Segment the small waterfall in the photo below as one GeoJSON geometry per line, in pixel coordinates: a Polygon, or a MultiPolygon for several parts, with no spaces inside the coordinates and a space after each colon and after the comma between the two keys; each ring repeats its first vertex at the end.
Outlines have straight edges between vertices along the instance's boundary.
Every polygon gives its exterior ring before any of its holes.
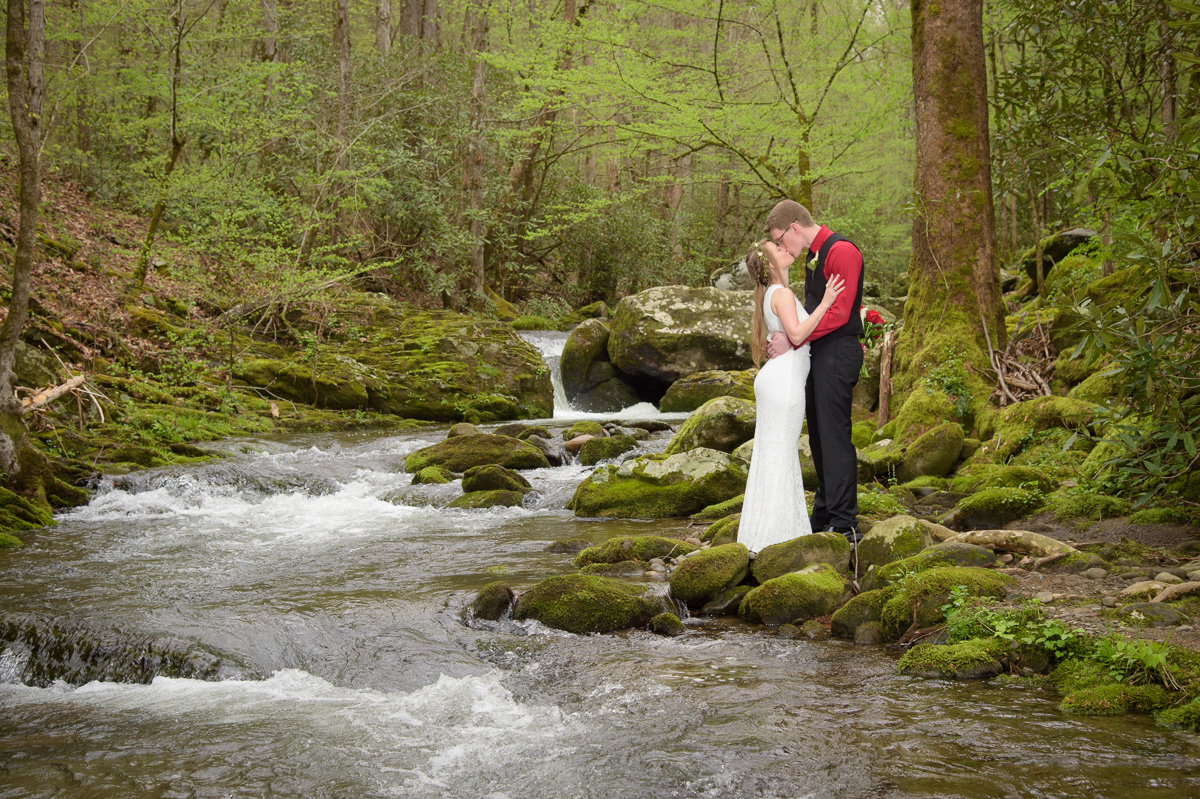
{"type": "Polygon", "coordinates": [[[561,356],[569,333],[560,331],[521,331],[520,336],[537,349],[550,369],[554,395],[554,417],[570,413],[572,409],[566,397],[562,382],[560,364],[561,356]]]}

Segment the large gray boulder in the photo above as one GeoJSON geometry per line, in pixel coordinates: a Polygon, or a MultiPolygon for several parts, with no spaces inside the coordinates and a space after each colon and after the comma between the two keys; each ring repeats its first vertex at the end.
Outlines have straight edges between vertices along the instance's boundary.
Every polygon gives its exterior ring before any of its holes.
{"type": "Polygon", "coordinates": [[[671,383],[695,372],[717,370],[744,370],[753,366],[750,354],[750,330],[753,300],[750,292],[724,291],[713,288],[691,288],[679,286],[664,286],[650,289],[622,299],[615,310],[611,321],[608,348],[609,359],[618,369],[631,374],[640,374],[671,383]]]}
{"type": "Polygon", "coordinates": [[[725,453],[705,447],[665,457],[645,456],[624,461],[621,465],[600,466],[578,486],[567,507],[581,517],[631,518],[657,518],[687,516],[698,512],[708,506],[731,499],[744,492],[747,474],[744,464],[725,453]]]}
{"type": "Polygon", "coordinates": [[[609,326],[598,319],[588,319],[577,326],[570,334],[564,346],[560,360],[560,372],[564,392],[569,400],[582,393],[611,378],[611,374],[605,376],[602,370],[597,370],[595,376],[601,378],[592,384],[588,379],[589,371],[596,360],[607,361],[606,353],[609,337],[609,326]]]}
{"type": "Polygon", "coordinates": [[[698,373],[681,378],[671,385],[659,403],[659,409],[663,412],[682,412],[693,411],[716,397],[727,396],[739,398],[753,402],[755,398],[753,384],[756,371],[729,371],[715,370],[698,373]]]}
{"type": "Polygon", "coordinates": [[[676,433],[666,449],[668,455],[703,447],[719,450],[723,452],[732,452],[744,443],[754,438],[756,415],[756,406],[754,402],[725,396],[711,400],[692,413],[676,433]]]}

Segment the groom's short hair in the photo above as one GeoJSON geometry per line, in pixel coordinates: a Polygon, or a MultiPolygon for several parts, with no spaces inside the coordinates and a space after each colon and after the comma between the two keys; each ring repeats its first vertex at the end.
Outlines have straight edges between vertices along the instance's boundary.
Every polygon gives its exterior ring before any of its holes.
{"type": "Polygon", "coordinates": [[[800,226],[805,228],[813,226],[813,221],[809,210],[801,204],[792,200],[782,200],[773,207],[766,219],[765,230],[769,236],[772,230],[783,230],[794,222],[798,222],[800,226]]]}

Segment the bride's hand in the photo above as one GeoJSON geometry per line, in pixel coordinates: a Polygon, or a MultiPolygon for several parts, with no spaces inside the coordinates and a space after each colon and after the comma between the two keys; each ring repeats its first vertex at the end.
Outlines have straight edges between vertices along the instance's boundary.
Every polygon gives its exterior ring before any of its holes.
{"type": "Polygon", "coordinates": [[[822,302],[826,307],[831,306],[836,299],[842,292],[845,288],[845,280],[839,275],[834,275],[828,280],[826,290],[822,302]]]}

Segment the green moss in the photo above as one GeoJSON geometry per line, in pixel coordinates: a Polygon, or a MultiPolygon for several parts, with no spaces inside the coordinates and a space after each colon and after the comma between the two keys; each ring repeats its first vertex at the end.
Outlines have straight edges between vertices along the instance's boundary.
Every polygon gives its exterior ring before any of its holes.
{"type": "Polygon", "coordinates": [[[836,533],[819,532],[770,545],[758,552],[753,563],[752,570],[755,580],[762,583],[791,572],[796,572],[818,564],[826,564],[840,571],[848,571],[851,546],[845,537],[836,533]]]}
{"type": "Polygon", "coordinates": [[[575,566],[580,567],[595,563],[614,563],[627,560],[636,560],[647,562],[654,558],[679,557],[695,550],[694,546],[682,540],[655,536],[644,536],[640,537],[620,537],[611,539],[598,546],[586,549],[578,554],[574,560],[575,566]]]}
{"type": "Polygon", "coordinates": [[[700,537],[702,541],[716,545],[736,542],[740,524],[740,512],[720,519],[709,526],[700,537]]]}
{"type": "Polygon", "coordinates": [[[1063,521],[1078,519],[1097,521],[1124,516],[1130,512],[1131,506],[1127,499],[1074,489],[1070,489],[1066,492],[1050,496],[1047,501],[1047,509],[1053,513],[1058,520],[1063,521]]]}
{"type": "Polygon", "coordinates": [[[727,500],[745,492],[746,472],[739,462],[722,453],[710,450],[696,450],[688,453],[664,458],[640,457],[633,461],[626,461],[620,466],[602,466],[597,468],[589,478],[580,483],[567,505],[577,516],[609,518],[660,518],[691,515],[710,505],[727,500]]]}
{"type": "Polygon", "coordinates": [[[542,331],[553,330],[557,330],[557,325],[552,321],[544,317],[535,315],[526,315],[517,317],[509,323],[516,330],[542,331]]]}
{"type": "Polygon", "coordinates": [[[812,619],[832,613],[839,603],[844,590],[844,580],[830,565],[818,564],[802,571],[790,573],[768,581],[749,592],[743,600],[738,610],[739,616],[748,622],[778,625],[802,619],[812,619]]]}
{"type": "Polygon", "coordinates": [[[727,501],[708,506],[699,512],[694,514],[692,518],[698,521],[703,521],[718,520],[730,515],[741,511],[744,498],[744,493],[727,501]]]}
{"type": "Polygon", "coordinates": [[[420,471],[429,466],[441,466],[454,472],[464,472],[475,465],[498,464],[510,469],[548,468],[549,464],[542,452],[528,443],[510,437],[481,434],[454,437],[416,451],[405,458],[405,470],[411,473],[420,471]]]}
{"type": "Polygon", "coordinates": [[[969,596],[985,596],[1002,599],[1006,592],[1005,586],[1012,581],[1009,576],[988,570],[965,567],[947,567],[933,569],[910,576],[906,579],[883,590],[889,593],[881,612],[881,629],[887,640],[896,640],[914,623],[920,627],[930,626],[943,620],[942,606],[948,602],[951,588],[962,585],[969,596]]]}
{"type": "Polygon", "coordinates": [[[942,490],[946,488],[949,482],[946,478],[928,475],[922,475],[904,483],[901,487],[910,491],[918,489],[927,488],[942,490]]]}
{"type": "Polygon", "coordinates": [[[23,541],[15,536],[5,533],[0,532],[0,549],[3,549],[17,547],[23,545],[23,541]]]}
{"type": "Polygon", "coordinates": [[[1155,508],[1148,508],[1130,513],[1127,520],[1131,524],[1195,524],[1200,520],[1200,516],[1194,508],[1184,507],[1159,507],[1155,508]]]}
{"type": "Polygon", "coordinates": [[[931,543],[930,535],[924,525],[914,518],[903,515],[881,522],[874,526],[858,545],[857,554],[859,568],[864,570],[907,558],[917,554],[931,543]]]}
{"type": "Polygon", "coordinates": [[[562,433],[563,440],[568,440],[584,435],[590,435],[598,437],[603,437],[607,436],[607,431],[597,422],[589,420],[583,420],[575,423],[562,433]]]}
{"type": "Polygon", "coordinates": [[[650,621],[650,627],[653,632],[659,635],[670,637],[675,637],[685,634],[687,630],[685,625],[679,617],[672,613],[664,613],[654,616],[650,621]]]}
{"type": "Polygon", "coordinates": [[[636,449],[638,445],[636,440],[627,435],[620,434],[609,437],[603,438],[593,438],[584,442],[579,453],[580,464],[587,466],[595,465],[601,461],[614,459],[625,453],[636,449]]]}
{"type": "Polygon", "coordinates": [[[871,491],[859,491],[857,499],[859,516],[875,518],[884,518],[907,513],[908,509],[893,496],[889,494],[871,491]]]}
{"type": "Polygon", "coordinates": [[[950,485],[951,490],[960,493],[971,493],[990,488],[1020,488],[1047,494],[1055,488],[1055,482],[1042,470],[1026,466],[988,466],[975,470],[969,474],[954,478],[950,485]]]}
{"type": "Polygon", "coordinates": [[[1006,642],[994,638],[977,638],[949,645],[919,644],[909,649],[897,664],[897,673],[921,676],[951,678],[969,677],[981,673],[991,676],[1001,669],[1000,663],[1006,652],[1006,642]]]}
{"type": "Polygon", "coordinates": [[[1045,502],[1044,497],[1038,492],[1017,488],[990,488],[965,498],[957,505],[956,512],[962,523],[972,528],[999,528],[1010,522],[1027,517],[1038,510],[1045,502]]]}
{"type": "Polygon", "coordinates": [[[1001,463],[1018,454],[1026,447],[1035,442],[1034,434],[1048,430],[1064,430],[1081,433],[1089,432],[1097,407],[1092,403],[1065,397],[1040,397],[1035,399],[1014,404],[980,421],[981,438],[992,439],[995,460],[1001,463]]]}
{"type": "Polygon", "coordinates": [[[857,449],[865,449],[873,443],[875,434],[875,426],[869,422],[863,421],[855,423],[852,428],[852,442],[857,449]]]}
{"type": "Polygon", "coordinates": [[[0,488],[0,530],[9,532],[35,529],[55,525],[50,509],[26,497],[4,488],[0,488]]]}
{"type": "Polygon", "coordinates": [[[858,627],[862,624],[870,622],[878,623],[884,606],[890,597],[890,592],[882,590],[867,590],[855,596],[832,615],[830,629],[833,634],[845,638],[853,638],[858,627]]]}
{"type": "Polygon", "coordinates": [[[469,492],[451,501],[447,507],[458,509],[478,509],[494,507],[516,507],[522,504],[526,492],[507,490],[486,490],[469,492]]]}
{"type": "Polygon", "coordinates": [[[722,396],[709,401],[692,413],[674,435],[665,452],[669,455],[686,452],[697,448],[704,447],[732,453],[739,445],[754,438],[756,411],[754,402],[734,397],[722,396]]]}
{"type": "Polygon", "coordinates": [[[561,575],[545,579],[519,597],[515,604],[513,614],[516,620],[533,619],[549,626],[578,634],[605,632],[643,626],[657,613],[658,608],[644,598],[640,587],[609,578],[586,575],[561,575]]]}
{"type": "Polygon", "coordinates": [[[944,391],[938,391],[928,387],[922,387],[912,391],[907,397],[896,416],[892,437],[897,441],[904,444],[914,441],[922,435],[954,418],[955,414],[954,406],[944,391]]]}
{"type": "Polygon", "coordinates": [[[671,384],[659,403],[659,407],[662,412],[690,412],[702,406],[714,398],[725,396],[733,397],[753,402],[755,398],[753,386],[753,373],[749,371],[706,371],[683,377],[671,384]]]}
{"type": "Polygon", "coordinates": [[[438,466],[429,466],[419,471],[413,475],[412,482],[413,485],[424,484],[444,484],[449,482],[453,479],[453,475],[445,468],[438,466]]]}
{"type": "Polygon", "coordinates": [[[1080,715],[1121,715],[1132,712],[1149,713],[1168,707],[1173,701],[1172,694],[1161,686],[1153,685],[1138,686],[1109,682],[1073,691],[1065,696],[1059,707],[1065,713],[1080,715]]]}
{"type": "Polygon", "coordinates": [[[748,549],[740,543],[731,543],[703,550],[681,561],[672,573],[670,581],[672,594],[691,608],[697,609],[720,592],[741,582],[748,572],[750,562],[748,549]]]}
{"type": "Polygon", "coordinates": [[[1196,733],[1200,733],[1200,697],[1180,706],[1166,709],[1156,715],[1156,721],[1164,726],[1186,730],[1196,733]]]}

